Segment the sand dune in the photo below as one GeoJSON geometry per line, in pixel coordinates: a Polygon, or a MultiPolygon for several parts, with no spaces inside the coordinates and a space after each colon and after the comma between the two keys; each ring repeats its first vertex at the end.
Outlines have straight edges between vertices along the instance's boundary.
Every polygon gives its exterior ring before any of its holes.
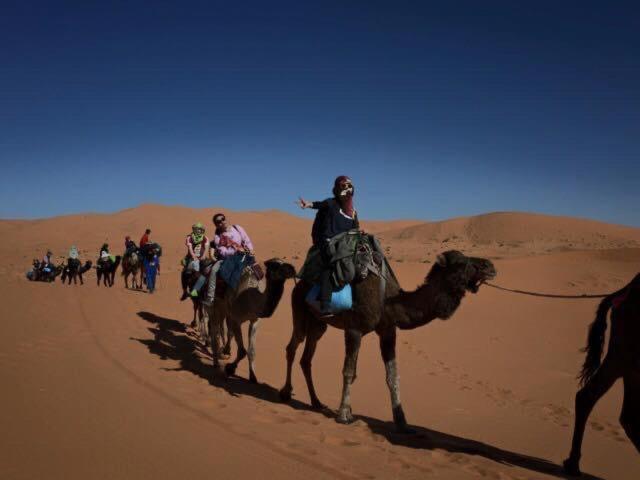
{"type": "MultiPolygon", "coordinates": [[[[257,345],[259,385],[248,384],[246,361],[238,369],[239,378],[213,377],[209,355],[187,325],[191,316],[190,304],[179,302],[178,262],[183,253],[183,239],[195,220],[209,223],[213,211],[225,211],[231,221],[247,227],[261,259],[279,255],[300,266],[309,245],[311,220],[275,211],[245,212],[144,205],[112,214],[81,214],[48,219],[0,221],[0,290],[5,341],[0,352],[0,379],[4,385],[0,418],[0,479],[229,477],[383,479],[389,478],[496,479],[563,478],[557,467],[569,449],[576,380],[588,327],[598,300],[557,300],[516,295],[483,286],[477,295],[469,295],[453,319],[399,334],[399,363],[404,409],[417,434],[408,436],[393,434],[388,395],[375,335],[364,338],[352,399],[357,421],[348,427],[334,423],[332,412],[313,412],[298,364],[294,373],[294,402],[280,404],[276,394],[284,380],[284,348],[291,332],[290,281],[274,317],[262,322],[257,345]],[[163,269],[156,296],[125,290],[119,277],[114,288],[96,287],[92,272],[83,287],[29,283],[23,278],[31,260],[48,247],[61,256],[75,243],[87,259],[95,259],[100,244],[107,240],[119,251],[127,233],[137,240],[147,226],[164,248],[163,269]]],[[[570,294],[615,291],[640,269],[640,229],[578,219],[519,213],[498,213],[438,222],[363,222],[365,230],[378,233],[404,289],[420,284],[437,253],[450,248],[493,259],[499,273],[496,283],[514,288],[570,294]]],[[[585,437],[583,471],[598,478],[637,480],[640,458],[618,424],[622,385],[617,384],[595,408],[585,437]]],[[[335,409],[340,399],[343,344],[341,332],[331,328],[320,343],[314,362],[315,384],[322,400],[335,409]]]]}

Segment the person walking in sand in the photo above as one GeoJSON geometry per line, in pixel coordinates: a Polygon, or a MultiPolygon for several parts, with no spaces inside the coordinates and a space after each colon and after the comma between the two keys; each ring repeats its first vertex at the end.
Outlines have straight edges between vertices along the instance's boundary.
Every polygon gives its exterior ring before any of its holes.
{"type": "Polygon", "coordinates": [[[147,243],[143,252],[143,264],[147,281],[146,281],[148,293],[153,294],[156,287],[156,276],[160,274],[160,249],[157,243],[147,243]]]}

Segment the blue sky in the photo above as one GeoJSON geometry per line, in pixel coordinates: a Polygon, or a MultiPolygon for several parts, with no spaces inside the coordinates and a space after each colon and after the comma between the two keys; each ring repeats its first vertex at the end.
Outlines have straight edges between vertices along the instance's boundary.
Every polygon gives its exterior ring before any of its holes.
{"type": "Polygon", "coordinates": [[[363,219],[415,218],[432,220],[497,211],[514,210],[577,216],[640,227],[640,9],[631,2],[373,2],[50,2],[8,1],[0,5],[0,218],[39,217],[85,211],[112,211],[149,202],[204,207],[218,205],[237,210],[279,209],[300,214],[293,203],[299,194],[313,200],[328,197],[334,176],[349,174],[356,184],[356,205],[363,219]]]}

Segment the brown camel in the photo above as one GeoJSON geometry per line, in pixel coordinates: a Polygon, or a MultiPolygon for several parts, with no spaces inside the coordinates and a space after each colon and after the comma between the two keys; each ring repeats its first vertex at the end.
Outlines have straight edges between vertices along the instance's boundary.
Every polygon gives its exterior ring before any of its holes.
{"type": "Polygon", "coordinates": [[[640,273],[626,287],[606,297],[597,308],[596,318],[589,328],[588,341],[586,348],[586,358],[580,376],[582,388],[577,392],[575,400],[575,422],[570,456],[564,462],[564,468],[567,473],[574,475],[580,475],[579,465],[581,454],[581,446],[587,420],[595,404],[620,377],[624,381],[624,395],[620,421],[627,435],[640,453],[640,273]],[[611,308],[611,330],[607,354],[601,364],[601,360],[607,326],[607,315],[611,308]]]}
{"type": "Polygon", "coordinates": [[[306,338],[305,348],[300,362],[310,395],[312,407],[318,409],[325,408],[316,395],[312,377],[312,360],[317,344],[329,325],[344,330],[346,352],[343,370],[343,384],[342,399],[336,420],[340,423],[350,423],[353,419],[350,403],[350,389],[356,377],[357,358],[362,336],[374,331],[378,334],[381,352],[386,371],[386,382],[390,391],[393,417],[397,429],[402,432],[409,432],[401,404],[395,352],[396,328],[413,329],[424,325],[437,318],[446,320],[455,312],[466,292],[476,293],[481,283],[494,277],[497,273],[492,263],[487,259],[468,257],[457,251],[451,250],[437,256],[437,260],[426,277],[425,282],[412,292],[402,291],[390,267],[386,276],[386,284],[382,292],[380,276],[369,275],[363,280],[352,285],[354,309],[337,314],[325,320],[319,319],[304,299],[312,285],[305,282],[299,282],[292,293],[293,330],[291,339],[286,349],[287,367],[286,382],[279,395],[284,402],[290,400],[293,390],[291,381],[292,367],[297,348],[306,338]]]}
{"type": "Polygon", "coordinates": [[[124,278],[125,282],[125,288],[129,289],[128,280],[129,275],[132,275],[132,289],[138,289],[142,288],[142,262],[140,256],[134,251],[129,254],[125,254],[122,259],[122,269],[121,274],[124,278]],[[136,278],[140,272],[140,281],[136,278]]]}
{"type": "Polygon", "coordinates": [[[264,291],[260,289],[260,283],[251,272],[244,273],[236,290],[228,288],[224,294],[223,299],[216,298],[213,307],[214,312],[209,312],[212,351],[213,350],[214,367],[219,367],[219,342],[216,333],[221,331],[222,321],[226,318],[227,327],[236,341],[237,349],[235,360],[225,366],[225,373],[233,376],[240,361],[247,355],[249,360],[249,380],[253,383],[257,383],[257,378],[255,372],[255,348],[257,331],[260,319],[271,317],[275,310],[283,294],[285,281],[296,276],[296,272],[293,266],[277,258],[273,258],[264,262],[266,270],[264,291]],[[244,348],[241,326],[246,321],[250,322],[248,334],[248,351],[244,348]]]}

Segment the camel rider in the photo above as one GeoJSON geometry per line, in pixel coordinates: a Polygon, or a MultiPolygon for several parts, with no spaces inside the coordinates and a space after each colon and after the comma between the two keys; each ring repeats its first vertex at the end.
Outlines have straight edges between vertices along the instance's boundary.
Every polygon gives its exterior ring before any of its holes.
{"type": "Polygon", "coordinates": [[[216,228],[213,244],[215,255],[218,261],[214,264],[209,273],[209,283],[206,296],[202,303],[209,307],[213,304],[215,296],[216,278],[218,272],[224,261],[238,254],[242,254],[250,258],[244,258],[253,264],[255,256],[252,243],[244,228],[238,225],[228,226],[226,216],[222,213],[217,213],[211,218],[216,228]]]}
{"type": "Polygon", "coordinates": [[[40,270],[44,271],[46,267],[47,268],[49,269],[53,268],[53,256],[52,252],[49,248],[46,253],[43,257],[43,258],[42,262],[40,266],[40,270]]]}
{"type": "Polygon", "coordinates": [[[79,258],[79,254],[78,250],[76,246],[72,245],[69,252],[68,257],[69,259],[78,260],[79,258]]]}
{"type": "Polygon", "coordinates": [[[127,235],[125,238],[125,250],[136,249],[137,247],[135,243],[131,238],[131,237],[127,235]]]}
{"type": "Polygon", "coordinates": [[[100,249],[99,257],[98,261],[101,263],[105,263],[108,262],[112,263],[112,260],[109,251],[109,247],[108,243],[104,243],[100,249]]]}
{"type": "Polygon", "coordinates": [[[130,236],[126,236],[125,239],[125,256],[131,255],[131,254],[137,250],[137,247],[135,243],[131,238],[130,236]]]}
{"type": "Polygon", "coordinates": [[[346,176],[339,176],[334,180],[333,197],[322,201],[308,202],[301,198],[298,203],[301,208],[305,209],[310,208],[318,210],[312,228],[312,238],[314,246],[319,249],[321,257],[325,267],[320,277],[320,312],[322,317],[328,317],[332,316],[330,304],[332,291],[331,278],[331,268],[329,254],[327,249],[329,240],[340,233],[359,228],[359,223],[357,213],[353,205],[354,188],[352,180],[346,176]]]}
{"type": "Polygon", "coordinates": [[[202,286],[206,280],[204,276],[200,274],[200,262],[206,258],[209,251],[209,240],[205,235],[205,229],[202,223],[199,222],[192,225],[192,232],[186,237],[185,242],[187,249],[187,253],[185,259],[183,260],[184,268],[181,276],[183,293],[180,301],[187,299],[190,293],[187,290],[189,278],[194,272],[197,276],[196,284],[191,292],[191,296],[197,296],[197,292],[202,286]]]}
{"type": "Polygon", "coordinates": [[[140,240],[139,245],[141,249],[148,243],[150,242],[149,235],[151,234],[151,230],[147,228],[144,233],[140,240]]]}

